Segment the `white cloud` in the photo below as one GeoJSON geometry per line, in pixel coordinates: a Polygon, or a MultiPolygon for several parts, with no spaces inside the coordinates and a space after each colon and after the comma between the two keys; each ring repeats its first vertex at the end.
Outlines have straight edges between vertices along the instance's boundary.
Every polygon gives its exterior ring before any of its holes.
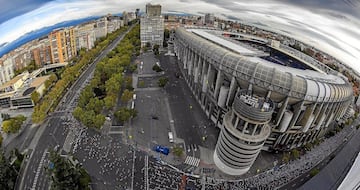
{"type": "Polygon", "coordinates": [[[242,20],[250,22],[262,22],[271,27],[271,29],[278,32],[289,31],[296,39],[301,40],[332,55],[360,72],[360,48],[356,45],[360,44],[360,21],[350,15],[319,9],[315,10],[310,10],[292,5],[284,4],[275,1],[267,0],[252,1],[238,0],[234,2],[228,1],[224,3],[211,4],[200,0],[183,1],[177,0],[156,0],[152,1],[146,0],[130,0],[126,1],[118,0],[83,0],[79,1],[71,0],[59,0],[47,4],[26,14],[14,18],[0,25],[0,44],[13,41],[28,32],[61,22],[76,19],[92,16],[98,16],[110,13],[118,13],[124,11],[132,11],[138,8],[144,10],[146,2],[159,3],[163,6],[163,11],[178,11],[195,14],[202,12],[211,12],[217,15],[224,14],[234,16],[242,20]],[[334,15],[342,15],[342,17],[334,17],[334,15]]]}

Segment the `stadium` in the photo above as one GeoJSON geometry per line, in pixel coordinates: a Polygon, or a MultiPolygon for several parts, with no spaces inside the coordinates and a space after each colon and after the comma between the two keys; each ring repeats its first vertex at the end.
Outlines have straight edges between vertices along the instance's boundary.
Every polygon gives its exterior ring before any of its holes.
{"type": "Polygon", "coordinates": [[[242,175],[249,170],[261,150],[271,151],[278,150],[289,150],[313,141],[324,136],[330,126],[331,122],[337,120],[343,116],[352,100],[353,93],[352,88],[345,77],[314,59],[296,50],[282,44],[278,41],[264,39],[248,35],[203,28],[177,28],[174,37],[174,49],[183,75],[197,100],[206,114],[221,130],[213,156],[216,166],[226,174],[235,175],[242,175]]]}

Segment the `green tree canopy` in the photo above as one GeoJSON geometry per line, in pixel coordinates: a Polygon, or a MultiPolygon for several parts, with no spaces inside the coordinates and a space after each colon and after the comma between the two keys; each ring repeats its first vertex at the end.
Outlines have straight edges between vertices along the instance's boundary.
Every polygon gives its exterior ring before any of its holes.
{"type": "Polygon", "coordinates": [[[129,109],[125,107],[122,107],[116,111],[114,115],[115,115],[116,118],[120,121],[124,122],[129,120],[130,118],[135,117],[136,117],[137,113],[137,111],[132,109],[129,109]]]}
{"type": "Polygon", "coordinates": [[[51,189],[56,189],[61,190],[65,189],[80,190],[89,190],[89,183],[92,181],[87,173],[81,166],[77,165],[74,166],[67,158],[62,157],[58,154],[51,150],[50,155],[50,162],[54,164],[54,168],[49,168],[49,174],[51,177],[52,182],[51,187],[51,189]]]}
{"type": "Polygon", "coordinates": [[[16,181],[17,175],[15,170],[10,164],[10,162],[8,158],[6,158],[2,150],[0,148],[0,189],[4,189],[5,190],[10,189],[14,189],[14,186],[16,181]]]}
{"type": "Polygon", "coordinates": [[[134,93],[133,92],[128,90],[129,89],[125,89],[123,93],[122,92],[121,101],[123,102],[127,102],[132,99],[134,93]]]}
{"type": "Polygon", "coordinates": [[[168,82],[168,78],[166,77],[161,77],[160,79],[159,77],[158,84],[159,87],[164,87],[167,83],[168,82]]]}
{"type": "Polygon", "coordinates": [[[32,101],[36,104],[39,102],[40,98],[40,94],[36,91],[34,91],[31,95],[31,97],[32,101]]]}
{"type": "Polygon", "coordinates": [[[23,123],[26,119],[27,118],[22,115],[19,115],[17,116],[8,120],[3,121],[2,126],[3,131],[6,133],[17,133],[20,129],[23,123]]]}

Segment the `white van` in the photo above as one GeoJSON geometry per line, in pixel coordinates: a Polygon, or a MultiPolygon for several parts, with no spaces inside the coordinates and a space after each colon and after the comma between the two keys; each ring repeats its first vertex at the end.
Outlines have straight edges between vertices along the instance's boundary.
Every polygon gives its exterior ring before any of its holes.
{"type": "Polygon", "coordinates": [[[171,143],[173,143],[174,142],[173,133],[171,132],[168,133],[169,141],[171,143]]]}

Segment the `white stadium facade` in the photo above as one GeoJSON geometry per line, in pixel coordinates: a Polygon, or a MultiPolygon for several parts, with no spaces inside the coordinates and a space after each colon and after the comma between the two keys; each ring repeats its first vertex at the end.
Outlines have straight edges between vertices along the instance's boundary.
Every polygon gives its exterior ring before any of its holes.
{"type": "Polygon", "coordinates": [[[242,175],[249,170],[261,150],[271,151],[276,150],[289,150],[313,141],[323,136],[328,129],[331,122],[342,117],[350,104],[353,96],[352,88],[346,78],[310,57],[286,46],[282,45],[278,42],[240,34],[202,28],[179,28],[175,31],[174,42],[174,48],[180,68],[190,88],[206,114],[221,130],[213,156],[216,166],[225,173],[232,175],[242,175]]]}

